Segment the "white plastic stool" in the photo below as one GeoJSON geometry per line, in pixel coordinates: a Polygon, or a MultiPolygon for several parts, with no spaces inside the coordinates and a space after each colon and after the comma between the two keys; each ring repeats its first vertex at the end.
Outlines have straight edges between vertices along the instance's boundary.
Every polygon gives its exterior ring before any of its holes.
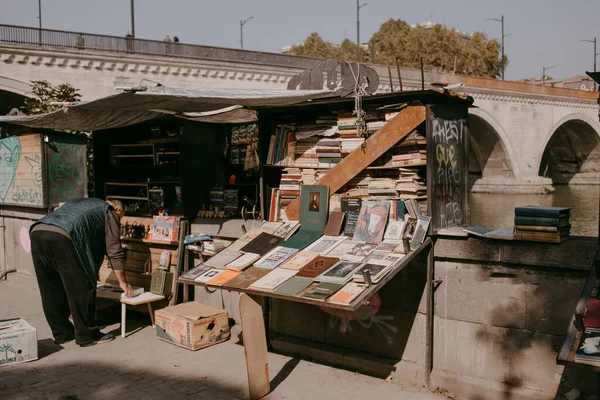
{"type": "Polygon", "coordinates": [[[145,292],[137,296],[130,298],[121,298],[121,337],[125,339],[126,333],[126,309],[127,305],[136,305],[147,304],[149,313],[151,320],[152,325],[154,328],[154,313],[152,309],[152,303],[156,301],[162,300],[166,297],[162,295],[157,295],[150,292],[145,292]]]}

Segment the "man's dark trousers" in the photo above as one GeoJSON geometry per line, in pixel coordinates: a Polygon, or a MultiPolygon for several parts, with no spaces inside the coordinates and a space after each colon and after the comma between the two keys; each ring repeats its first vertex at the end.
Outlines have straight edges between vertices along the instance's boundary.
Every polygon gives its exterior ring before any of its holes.
{"type": "Polygon", "coordinates": [[[89,344],[99,332],[96,320],[96,287],[91,284],[84,270],[79,264],[77,255],[71,239],[59,233],[50,231],[32,231],[31,236],[31,248],[33,261],[42,300],[44,314],[51,329],[55,341],[61,343],[75,338],[77,344],[89,344]],[[71,313],[73,320],[73,324],[68,320],[71,313]]]}

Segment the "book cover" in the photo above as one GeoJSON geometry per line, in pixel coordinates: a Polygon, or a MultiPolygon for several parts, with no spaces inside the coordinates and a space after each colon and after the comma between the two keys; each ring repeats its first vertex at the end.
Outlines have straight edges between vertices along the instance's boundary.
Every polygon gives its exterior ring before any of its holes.
{"type": "Polygon", "coordinates": [[[362,204],[354,233],[354,240],[365,242],[372,244],[378,244],[382,241],[386,224],[388,220],[389,210],[390,205],[389,202],[381,201],[365,201],[362,204]]]}
{"type": "Polygon", "coordinates": [[[247,253],[254,253],[263,256],[281,243],[283,239],[277,236],[264,232],[262,232],[255,238],[239,250],[242,252],[247,253]]]}
{"type": "Polygon", "coordinates": [[[502,228],[490,231],[484,234],[484,237],[489,239],[508,240],[514,240],[514,228],[510,227],[511,228],[502,228]]]}
{"type": "Polygon", "coordinates": [[[569,224],[562,227],[548,226],[535,226],[515,225],[515,230],[523,232],[540,232],[553,233],[566,234],[570,233],[571,225],[569,224]]]}
{"type": "Polygon", "coordinates": [[[204,262],[204,265],[215,268],[224,268],[228,264],[242,256],[241,252],[227,248],[222,251],[208,260],[204,262]]]}
{"type": "Polygon", "coordinates": [[[213,268],[206,271],[194,279],[195,282],[207,283],[207,282],[216,277],[222,273],[226,271],[225,270],[217,269],[213,268]]]}
{"type": "Polygon", "coordinates": [[[343,287],[344,285],[332,283],[323,282],[313,287],[302,295],[302,297],[310,298],[312,299],[325,301],[329,297],[331,296],[343,287]]]}
{"type": "Polygon", "coordinates": [[[185,273],[180,276],[179,275],[179,279],[192,281],[203,273],[212,268],[202,265],[199,266],[194,268],[185,273]]]}
{"type": "Polygon", "coordinates": [[[304,266],[298,272],[297,276],[302,277],[311,278],[315,278],[339,261],[339,259],[335,257],[329,257],[317,255],[314,259],[310,261],[304,266]]]}
{"type": "Polygon", "coordinates": [[[349,236],[353,236],[356,225],[360,211],[362,203],[362,198],[345,197],[341,199],[341,211],[345,212],[344,231],[344,235],[349,236]]]}
{"type": "Polygon", "coordinates": [[[463,231],[469,234],[476,236],[482,237],[487,233],[491,231],[490,229],[484,227],[476,226],[471,226],[469,227],[463,228],[463,231]]]}
{"type": "Polygon", "coordinates": [[[309,252],[319,254],[327,254],[344,241],[349,238],[346,236],[323,236],[304,249],[305,252],[309,252]]]}
{"type": "Polygon", "coordinates": [[[304,251],[300,251],[295,255],[280,266],[280,268],[290,269],[295,270],[299,270],[317,257],[318,255],[314,253],[309,253],[304,251]]]}
{"type": "Polygon", "coordinates": [[[530,205],[528,206],[515,207],[515,216],[540,217],[545,217],[556,218],[561,217],[570,216],[570,207],[546,207],[530,205]]]}
{"type": "Polygon", "coordinates": [[[313,283],[313,279],[295,276],[290,279],[279,286],[273,292],[282,295],[294,296],[296,295],[313,283]]]}
{"type": "Polygon", "coordinates": [[[361,293],[365,291],[368,286],[364,284],[360,284],[355,282],[349,282],[342,288],[327,300],[328,302],[340,304],[349,304],[357,298],[361,293]]]}
{"type": "Polygon", "coordinates": [[[410,242],[410,246],[411,250],[415,249],[424,242],[425,238],[427,235],[431,218],[432,217],[426,216],[418,216],[417,224],[411,241],[410,242]]]}
{"type": "Polygon", "coordinates": [[[562,235],[558,233],[540,232],[519,232],[515,231],[513,234],[514,240],[531,241],[551,243],[561,243],[568,238],[568,235],[562,235]]]}
{"type": "Polygon", "coordinates": [[[298,221],[288,221],[283,223],[283,225],[273,232],[273,235],[280,237],[286,240],[292,236],[300,227],[300,222],[298,221]]]}
{"type": "Polygon", "coordinates": [[[370,244],[363,242],[358,242],[353,240],[349,240],[341,244],[329,253],[328,256],[333,257],[337,257],[343,260],[357,262],[362,262],[374,249],[377,245],[370,244]]]}
{"type": "Polygon", "coordinates": [[[322,236],[324,232],[310,231],[301,229],[296,233],[289,239],[282,243],[283,246],[290,248],[294,248],[300,250],[305,248],[314,242],[322,236]]]}
{"type": "Polygon", "coordinates": [[[259,290],[272,291],[289,279],[296,275],[297,271],[286,269],[282,269],[278,268],[273,270],[249,286],[252,289],[259,290]]]}
{"type": "Polygon", "coordinates": [[[580,360],[596,362],[600,363],[600,328],[590,327],[585,327],[581,335],[581,338],[575,356],[575,360],[580,360]]]}
{"type": "Polygon", "coordinates": [[[259,235],[263,232],[259,228],[255,228],[248,231],[228,247],[228,249],[233,250],[239,250],[243,247],[249,243],[259,235]]]}
{"type": "Polygon", "coordinates": [[[351,280],[353,275],[356,271],[362,264],[358,262],[339,261],[315,278],[316,281],[321,282],[325,282],[336,283],[341,284],[346,283],[351,280]]]}
{"type": "Polygon", "coordinates": [[[283,222],[268,221],[264,221],[259,227],[259,229],[263,232],[270,234],[272,234],[283,225],[283,222]]]}
{"type": "Polygon", "coordinates": [[[402,240],[385,240],[375,247],[374,251],[377,252],[387,252],[391,253],[392,252],[400,245],[401,241],[402,240]]]}
{"type": "Polygon", "coordinates": [[[562,227],[566,226],[570,224],[568,216],[562,217],[538,217],[518,216],[514,216],[514,225],[531,226],[539,226],[558,227],[562,227]]]}
{"type": "Polygon", "coordinates": [[[257,267],[263,268],[272,269],[276,268],[282,264],[287,260],[298,252],[298,250],[281,246],[278,246],[266,254],[254,264],[257,267]]]}
{"type": "Polygon", "coordinates": [[[224,266],[228,269],[236,271],[241,271],[250,266],[256,261],[260,259],[260,255],[253,253],[246,253],[241,256],[235,260],[224,266]]]}
{"type": "Polygon", "coordinates": [[[300,218],[301,230],[304,230],[323,233],[325,228],[328,213],[329,193],[329,187],[322,185],[302,185],[300,199],[300,218]]]}
{"type": "Polygon", "coordinates": [[[389,270],[391,265],[383,263],[375,263],[375,260],[369,262],[363,263],[357,270],[351,279],[359,283],[364,283],[363,273],[368,271],[371,276],[372,283],[378,283],[389,270]]]}
{"type": "Polygon", "coordinates": [[[402,238],[402,234],[404,226],[404,220],[389,220],[388,224],[383,237],[384,241],[387,240],[399,240],[402,238]]]}
{"type": "Polygon", "coordinates": [[[226,287],[240,289],[247,289],[250,285],[270,272],[272,271],[268,269],[254,267],[250,267],[242,272],[238,275],[232,279],[224,283],[223,286],[226,287]]]}
{"type": "Polygon", "coordinates": [[[325,227],[324,235],[329,236],[339,236],[341,232],[344,219],[345,213],[341,211],[330,211],[329,218],[325,227]]]}
{"type": "Polygon", "coordinates": [[[211,279],[207,282],[208,285],[217,286],[221,286],[228,281],[234,278],[241,273],[236,271],[230,270],[226,270],[211,279]]]}
{"type": "Polygon", "coordinates": [[[584,327],[591,327],[600,328],[600,298],[589,298],[584,319],[584,327]]]}

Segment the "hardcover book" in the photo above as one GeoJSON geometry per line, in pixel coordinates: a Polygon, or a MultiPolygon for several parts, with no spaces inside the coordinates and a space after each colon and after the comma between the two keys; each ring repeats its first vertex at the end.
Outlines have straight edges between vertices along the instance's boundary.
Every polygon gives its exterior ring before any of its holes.
{"type": "Polygon", "coordinates": [[[297,276],[302,277],[311,278],[315,278],[337,262],[340,260],[334,257],[328,257],[319,255],[310,261],[303,267],[298,272],[297,276]]]}
{"type": "Polygon", "coordinates": [[[540,217],[544,217],[557,218],[561,217],[570,216],[570,207],[546,207],[530,205],[528,206],[515,207],[515,216],[540,217]]]}
{"type": "Polygon", "coordinates": [[[584,326],[591,327],[600,328],[600,298],[589,298],[584,319],[584,326]]]}
{"type": "Polygon", "coordinates": [[[590,327],[585,327],[582,333],[578,348],[575,355],[575,360],[592,362],[600,364],[600,328],[590,327]]]}
{"type": "Polygon", "coordinates": [[[341,284],[346,283],[351,280],[353,275],[356,271],[361,265],[361,263],[344,261],[339,261],[332,266],[314,279],[319,282],[325,282],[336,283],[341,284]]]}
{"type": "Polygon", "coordinates": [[[354,232],[362,204],[362,199],[360,198],[345,197],[341,199],[341,211],[345,212],[344,235],[352,237],[354,234],[354,232]]]}
{"type": "Polygon", "coordinates": [[[330,211],[329,218],[325,227],[324,234],[326,236],[339,236],[342,230],[342,227],[344,220],[345,213],[340,211],[330,211]]]}
{"type": "Polygon", "coordinates": [[[323,234],[327,220],[329,197],[329,187],[322,185],[302,185],[300,199],[300,218],[301,230],[319,232],[323,234]]]}
{"type": "Polygon", "coordinates": [[[272,271],[268,269],[254,267],[250,267],[232,279],[223,284],[224,287],[228,287],[238,289],[247,289],[250,285],[270,272],[272,271]]]}
{"type": "Polygon", "coordinates": [[[478,226],[471,226],[469,227],[463,228],[463,231],[467,233],[475,236],[484,237],[486,233],[490,232],[491,230],[487,228],[478,226]]]}
{"type": "Polygon", "coordinates": [[[343,260],[357,262],[362,262],[374,249],[377,245],[370,244],[363,242],[358,242],[353,240],[349,240],[342,243],[329,253],[328,256],[333,257],[337,257],[343,260]]]}
{"type": "Polygon", "coordinates": [[[300,229],[300,231],[294,234],[291,238],[287,240],[282,243],[285,247],[301,250],[305,248],[314,242],[322,236],[324,232],[310,231],[300,229]]]}
{"type": "Polygon", "coordinates": [[[253,264],[257,267],[271,269],[277,268],[279,266],[298,252],[298,250],[296,249],[287,248],[282,246],[278,246],[265,255],[253,264]]]}
{"type": "Polygon", "coordinates": [[[551,243],[561,243],[568,238],[568,234],[566,235],[561,235],[560,233],[542,232],[526,232],[516,231],[512,234],[514,235],[514,240],[531,241],[551,243]]]}
{"type": "Polygon", "coordinates": [[[282,295],[295,296],[310,285],[313,281],[312,279],[308,278],[294,276],[290,279],[279,286],[273,292],[282,295]]]}
{"type": "Polygon", "coordinates": [[[228,264],[242,256],[241,252],[227,248],[216,255],[212,257],[208,260],[204,262],[205,266],[216,268],[224,268],[228,264]]]}
{"type": "Polygon", "coordinates": [[[277,236],[263,232],[239,250],[245,253],[254,253],[263,256],[281,243],[283,239],[277,236]]]}
{"type": "Polygon", "coordinates": [[[305,252],[309,252],[319,254],[327,254],[344,241],[349,238],[345,236],[323,236],[304,249],[305,252]]]}
{"type": "Polygon", "coordinates": [[[538,217],[518,216],[514,216],[514,222],[515,226],[521,225],[524,226],[535,226],[558,227],[562,227],[570,225],[569,218],[568,216],[562,217],[538,217]]]}
{"type": "Polygon", "coordinates": [[[349,282],[341,289],[328,299],[328,302],[339,304],[349,304],[364,291],[367,287],[367,285],[354,282],[349,282]]]}
{"type": "Polygon", "coordinates": [[[280,268],[290,269],[295,270],[299,270],[317,257],[318,255],[314,253],[308,253],[304,251],[300,251],[295,255],[280,266],[280,268]]]}
{"type": "Polygon", "coordinates": [[[390,202],[380,201],[365,201],[362,204],[358,219],[354,233],[354,240],[366,242],[372,244],[378,244],[382,241],[389,213],[390,202]]]}
{"type": "Polygon", "coordinates": [[[272,291],[289,279],[296,275],[297,271],[277,268],[278,269],[271,270],[269,273],[250,285],[251,289],[259,290],[272,291]]]}
{"type": "Polygon", "coordinates": [[[257,254],[253,253],[246,253],[241,256],[235,260],[226,265],[226,268],[232,270],[237,271],[241,271],[250,266],[261,257],[257,254]]]}
{"type": "Polygon", "coordinates": [[[323,282],[320,283],[303,294],[302,297],[310,298],[312,299],[325,301],[327,298],[331,296],[343,287],[344,285],[332,283],[323,282]]]}

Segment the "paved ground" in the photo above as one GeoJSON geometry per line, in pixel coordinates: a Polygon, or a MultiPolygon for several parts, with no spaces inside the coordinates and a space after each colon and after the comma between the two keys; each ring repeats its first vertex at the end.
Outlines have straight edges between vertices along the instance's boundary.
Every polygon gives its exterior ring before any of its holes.
{"type": "MultiPolygon", "coordinates": [[[[42,313],[40,299],[35,278],[12,273],[6,281],[0,281],[0,320],[17,317],[24,318],[37,329],[40,359],[29,363],[2,367],[0,371],[0,399],[124,399],[244,399],[248,398],[244,350],[234,337],[227,342],[194,352],[160,341],[155,337],[147,316],[128,313],[128,329],[139,327],[125,339],[119,337],[110,343],[86,348],[77,347],[73,342],[60,346],[54,344],[42,313]]],[[[446,398],[421,388],[403,387],[395,383],[275,354],[268,354],[272,392],[264,399],[330,399],[383,399],[440,400],[446,398]]],[[[119,335],[119,306],[103,311],[102,318],[114,322],[105,329],[119,335]]]]}

